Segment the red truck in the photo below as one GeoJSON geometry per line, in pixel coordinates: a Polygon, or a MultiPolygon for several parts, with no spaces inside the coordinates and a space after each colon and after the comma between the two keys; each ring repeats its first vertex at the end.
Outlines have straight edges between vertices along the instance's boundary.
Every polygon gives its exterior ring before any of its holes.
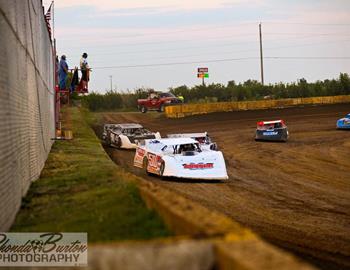
{"type": "Polygon", "coordinates": [[[183,100],[177,97],[171,93],[170,92],[166,93],[161,93],[151,92],[148,97],[147,99],[138,99],[137,102],[138,109],[143,113],[145,113],[149,110],[153,110],[161,112],[164,112],[165,106],[172,104],[176,104],[183,103],[183,100]]]}

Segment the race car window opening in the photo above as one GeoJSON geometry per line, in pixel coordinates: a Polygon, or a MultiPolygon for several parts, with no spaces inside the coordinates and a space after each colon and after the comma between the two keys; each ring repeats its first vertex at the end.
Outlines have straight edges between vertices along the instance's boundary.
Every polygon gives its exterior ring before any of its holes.
{"type": "Polygon", "coordinates": [[[275,129],[284,128],[286,127],[283,123],[279,122],[278,123],[274,123],[268,124],[258,125],[257,128],[259,130],[264,130],[275,129]]]}
{"type": "Polygon", "coordinates": [[[190,155],[189,154],[189,152],[195,153],[196,152],[201,152],[201,150],[199,146],[199,144],[183,144],[185,145],[180,145],[178,150],[178,154],[190,155]]]}
{"type": "Polygon", "coordinates": [[[163,98],[165,97],[169,97],[176,98],[174,97],[176,96],[171,93],[161,93],[159,96],[163,98]]]}
{"type": "Polygon", "coordinates": [[[197,141],[201,144],[210,144],[211,142],[210,138],[208,137],[198,137],[194,139],[197,141]]]}
{"type": "Polygon", "coordinates": [[[114,127],[113,130],[113,132],[118,133],[122,133],[122,131],[120,127],[114,127]]]}
{"type": "Polygon", "coordinates": [[[141,135],[145,133],[144,129],[138,128],[139,129],[134,129],[133,133],[136,135],[141,135]]]}

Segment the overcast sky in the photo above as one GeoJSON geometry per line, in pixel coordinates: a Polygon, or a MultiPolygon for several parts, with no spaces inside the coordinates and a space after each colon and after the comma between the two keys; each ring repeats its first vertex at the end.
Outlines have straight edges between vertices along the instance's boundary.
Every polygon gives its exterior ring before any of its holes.
{"type": "MultiPolygon", "coordinates": [[[[185,84],[191,86],[201,83],[197,77],[197,67],[209,67],[209,77],[206,82],[225,83],[230,80],[240,82],[250,79],[260,80],[260,71],[258,25],[262,21],[264,55],[265,83],[291,82],[303,77],[310,81],[337,77],[341,71],[350,73],[350,1],[346,0],[228,0],[120,0],[55,0],[55,34],[57,41],[58,55],[66,54],[69,67],[77,66],[82,53],[86,51],[89,55],[88,62],[93,70],[90,83],[90,90],[102,92],[110,89],[110,75],[113,75],[113,87],[119,91],[132,90],[139,87],[149,87],[162,90],[185,84]],[[324,59],[311,59],[315,57],[324,57],[324,59]]],[[[47,9],[51,1],[43,0],[47,9]]]]}

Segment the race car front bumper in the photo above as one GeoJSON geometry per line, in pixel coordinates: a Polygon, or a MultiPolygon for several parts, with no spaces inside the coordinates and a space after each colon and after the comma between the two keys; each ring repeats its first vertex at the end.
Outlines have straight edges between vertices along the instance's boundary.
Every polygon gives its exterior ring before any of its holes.
{"type": "Polygon", "coordinates": [[[340,119],[342,120],[338,120],[337,123],[337,129],[350,129],[350,122],[344,121],[346,120],[340,119]]]}

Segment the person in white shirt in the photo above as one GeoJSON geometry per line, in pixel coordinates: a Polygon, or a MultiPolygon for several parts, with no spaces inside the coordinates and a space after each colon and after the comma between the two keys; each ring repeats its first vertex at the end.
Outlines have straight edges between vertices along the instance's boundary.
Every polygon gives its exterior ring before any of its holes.
{"type": "Polygon", "coordinates": [[[83,91],[87,91],[87,83],[89,80],[89,66],[87,60],[88,55],[87,53],[83,53],[82,57],[80,61],[80,67],[82,74],[81,82],[82,84],[82,89],[83,91]]]}

